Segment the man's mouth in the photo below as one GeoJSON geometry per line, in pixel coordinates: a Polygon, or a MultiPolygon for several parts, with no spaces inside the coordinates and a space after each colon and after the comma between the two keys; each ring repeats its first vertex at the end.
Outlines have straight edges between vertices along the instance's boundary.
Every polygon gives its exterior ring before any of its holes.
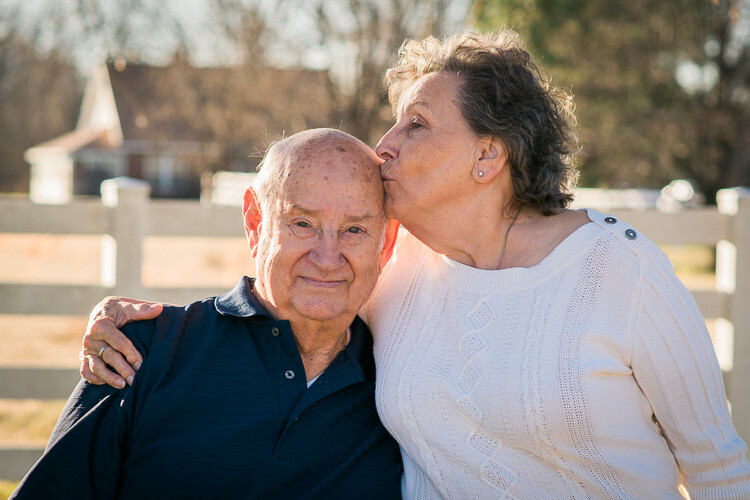
{"type": "Polygon", "coordinates": [[[329,289],[335,288],[344,284],[345,284],[345,280],[340,280],[320,279],[312,277],[306,277],[302,276],[301,279],[307,284],[311,286],[320,288],[329,289]]]}

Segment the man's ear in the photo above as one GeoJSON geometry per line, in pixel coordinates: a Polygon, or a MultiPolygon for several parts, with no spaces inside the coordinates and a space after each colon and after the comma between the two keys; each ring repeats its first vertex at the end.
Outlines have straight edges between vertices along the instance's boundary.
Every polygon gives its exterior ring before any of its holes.
{"type": "Polygon", "coordinates": [[[243,208],[244,225],[247,238],[251,251],[253,257],[256,258],[259,240],[259,234],[262,217],[260,206],[257,196],[252,186],[245,191],[244,197],[243,208]]]}
{"type": "Polygon", "coordinates": [[[508,152],[507,147],[500,139],[493,137],[488,137],[480,140],[479,158],[476,161],[472,171],[472,176],[475,181],[481,183],[487,183],[494,179],[506,166],[508,158],[508,152]]]}
{"type": "Polygon", "coordinates": [[[390,259],[393,253],[400,225],[395,219],[388,219],[387,221],[384,238],[383,247],[380,253],[380,267],[383,268],[390,259]]]}

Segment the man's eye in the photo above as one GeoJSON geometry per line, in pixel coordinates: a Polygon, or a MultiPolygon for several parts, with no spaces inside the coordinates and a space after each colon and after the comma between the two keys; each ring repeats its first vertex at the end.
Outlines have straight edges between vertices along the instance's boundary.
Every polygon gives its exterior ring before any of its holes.
{"type": "Polygon", "coordinates": [[[413,128],[420,128],[424,126],[419,119],[415,118],[410,123],[410,127],[413,128]]]}
{"type": "Polygon", "coordinates": [[[290,223],[289,227],[292,232],[299,237],[309,237],[315,234],[315,230],[313,226],[309,222],[302,220],[298,220],[290,223]]]}
{"type": "Polygon", "coordinates": [[[367,229],[360,226],[352,226],[346,228],[342,234],[343,241],[353,245],[358,244],[365,240],[368,236],[368,232],[367,229]]]}

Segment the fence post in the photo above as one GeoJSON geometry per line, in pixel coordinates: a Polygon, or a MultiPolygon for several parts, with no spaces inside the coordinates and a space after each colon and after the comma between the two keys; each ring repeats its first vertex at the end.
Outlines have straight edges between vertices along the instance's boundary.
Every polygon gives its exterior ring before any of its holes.
{"type": "Polygon", "coordinates": [[[750,188],[732,188],[720,190],[717,194],[717,204],[720,212],[729,216],[729,231],[731,242],[720,242],[721,251],[717,250],[717,284],[724,292],[731,293],[729,317],[734,329],[733,348],[733,361],[731,373],[728,380],[728,395],[732,405],[732,415],[734,424],[739,434],[746,442],[750,442],[750,391],[746,388],[750,377],[750,243],[750,188]]]}
{"type": "Polygon", "coordinates": [[[101,185],[102,202],[106,206],[111,207],[109,223],[110,223],[109,234],[104,236],[101,257],[101,283],[110,288],[113,294],[134,297],[143,297],[142,274],[142,255],[143,241],[148,229],[147,212],[150,187],[146,181],[123,177],[103,181],[101,185]]]}

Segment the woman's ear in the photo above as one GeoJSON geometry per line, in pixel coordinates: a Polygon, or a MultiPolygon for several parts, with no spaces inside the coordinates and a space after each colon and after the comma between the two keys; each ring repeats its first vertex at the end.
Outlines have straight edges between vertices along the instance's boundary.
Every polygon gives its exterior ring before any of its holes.
{"type": "Polygon", "coordinates": [[[245,191],[243,205],[243,209],[244,225],[247,238],[251,251],[252,256],[256,258],[259,239],[259,235],[262,218],[260,204],[254,189],[251,187],[245,191]]]}
{"type": "Polygon", "coordinates": [[[487,183],[494,179],[505,167],[508,159],[508,153],[506,145],[500,140],[494,137],[488,137],[480,140],[480,148],[478,152],[479,157],[476,161],[472,171],[472,176],[475,181],[479,183],[487,183]]]}

